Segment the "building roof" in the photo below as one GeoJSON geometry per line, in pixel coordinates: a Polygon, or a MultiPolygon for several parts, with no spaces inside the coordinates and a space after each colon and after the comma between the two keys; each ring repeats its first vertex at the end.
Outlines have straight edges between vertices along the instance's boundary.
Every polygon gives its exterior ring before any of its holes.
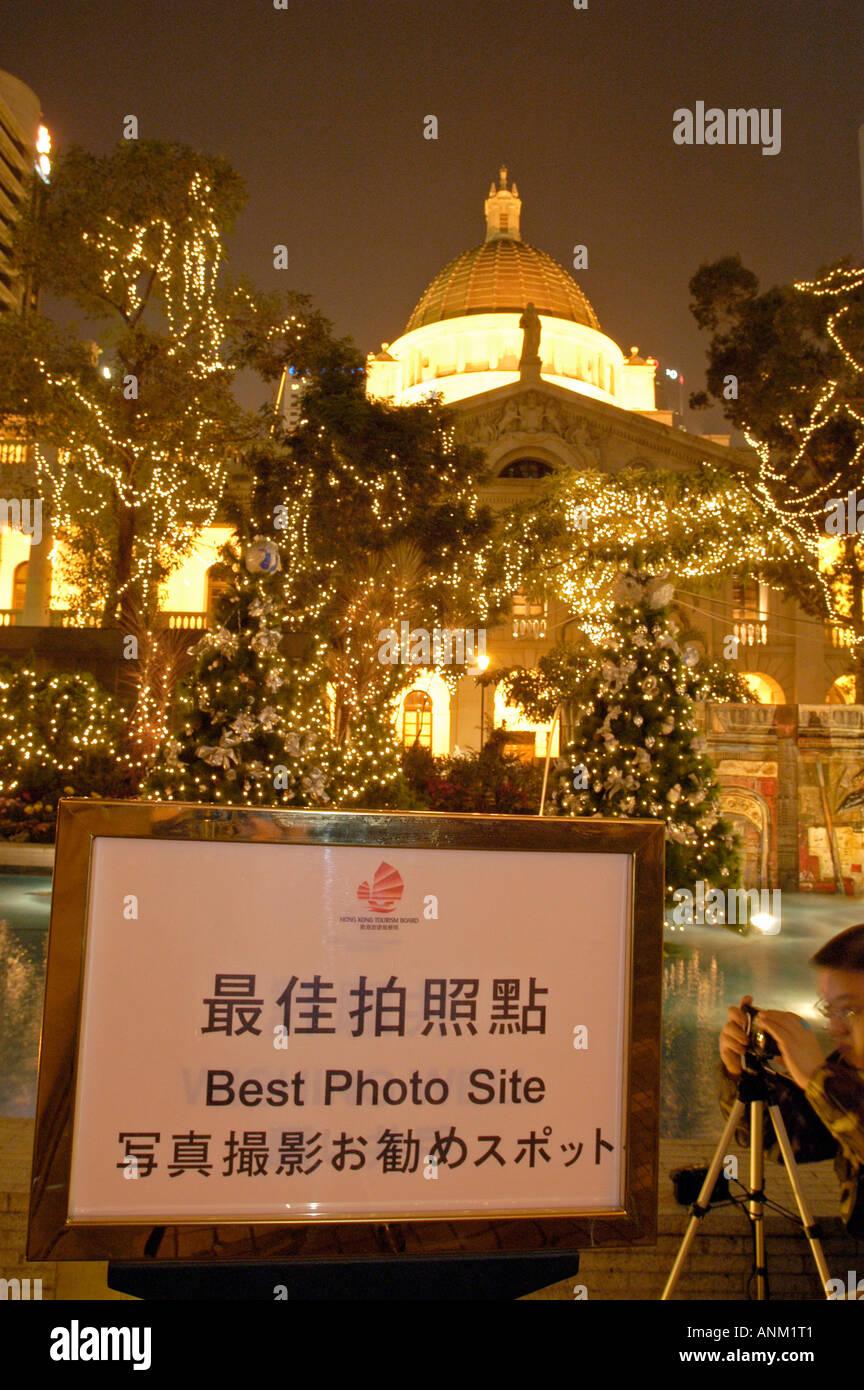
{"type": "Polygon", "coordinates": [[[409,319],[406,332],[440,321],[474,314],[523,312],[531,302],[539,314],[560,318],[600,331],[599,322],[588,300],[571,276],[550,256],[521,240],[520,223],[522,203],[515,182],[510,183],[506,166],[500,166],[498,185],[493,182],[485,202],[486,240],[450,261],[429,284],[409,319]]]}
{"type": "Polygon", "coordinates": [[[531,301],[539,314],[566,319],[599,331],[599,322],[587,298],[573,279],[552,257],[517,238],[496,236],[456,257],[439,272],[422,295],[410,318],[405,331],[409,332],[427,324],[466,315],[494,312],[522,312],[531,301]]]}

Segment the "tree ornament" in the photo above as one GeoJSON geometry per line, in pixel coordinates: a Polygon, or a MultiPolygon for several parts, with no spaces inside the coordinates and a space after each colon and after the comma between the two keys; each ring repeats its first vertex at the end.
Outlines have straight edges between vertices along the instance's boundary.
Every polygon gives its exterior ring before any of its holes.
{"type": "Polygon", "coordinates": [[[253,574],[273,574],[281,569],[281,561],[279,547],[275,541],[259,535],[254,538],[252,542],[247,548],[244,555],[244,562],[247,570],[253,574]]]}
{"type": "Polygon", "coordinates": [[[672,602],[674,595],[674,586],[663,579],[658,579],[651,582],[648,586],[646,594],[647,605],[650,609],[657,610],[665,608],[672,602]]]}

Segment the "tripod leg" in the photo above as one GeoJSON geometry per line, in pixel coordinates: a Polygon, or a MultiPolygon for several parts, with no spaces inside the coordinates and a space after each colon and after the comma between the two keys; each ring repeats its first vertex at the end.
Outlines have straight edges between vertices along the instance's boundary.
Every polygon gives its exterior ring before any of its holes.
{"type": "Polygon", "coordinates": [[[768,1294],[766,1248],[764,1222],[764,1101],[755,1099],[750,1106],[750,1175],[747,1208],[754,1232],[756,1287],[757,1300],[766,1300],[768,1294]]]}
{"type": "Polygon", "coordinates": [[[769,1110],[778,1142],[800,1214],[804,1231],[809,1243],[826,1298],[828,1298],[828,1284],[830,1276],[819,1238],[820,1228],[814,1223],[800,1184],[798,1170],[785,1124],[778,1106],[771,1103],[769,1110]]]}
{"type": "Polygon", "coordinates": [[[696,1202],[690,1208],[691,1218],[661,1296],[661,1301],[667,1300],[673,1291],[695,1235],[700,1221],[710,1208],[710,1198],[719,1175],[720,1169],[732,1138],[745,1108],[743,1101],[736,1100],[718,1144],[706,1177],[696,1202]]]}

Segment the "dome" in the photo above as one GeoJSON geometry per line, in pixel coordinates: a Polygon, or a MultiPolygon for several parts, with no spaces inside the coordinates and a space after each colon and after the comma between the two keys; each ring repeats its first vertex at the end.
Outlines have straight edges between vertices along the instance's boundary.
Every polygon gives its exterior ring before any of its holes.
{"type": "Polygon", "coordinates": [[[599,322],[588,300],[574,280],[552,257],[517,238],[498,235],[456,257],[432,281],[421,297],[407,324],[406,333],[428,324],[466,315],[494,312],[522,312],[531,301],[539,314],[565,319],[599,331],[599,322]]]}

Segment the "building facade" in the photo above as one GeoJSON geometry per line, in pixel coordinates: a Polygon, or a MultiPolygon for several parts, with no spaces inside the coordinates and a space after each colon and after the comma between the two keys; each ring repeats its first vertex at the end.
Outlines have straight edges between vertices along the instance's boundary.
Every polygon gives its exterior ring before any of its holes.
{"type": "Polygon", "coordinates": [[[50,136],[41,122],[40,99],[23,82],[7,72],[0,71],[0,312],[20,312],[24,307],[35,304],[35,287],[26,285],[15,269],[12,258],[12,237],[14,226],[42,181],[47,180],[50,170],[50,136]],[[37,177],[35,182],[30,179],[35,170],[37,177]]]}
{"type": "MultiPolygon", "coordinates": [[[[554,471],[589,468],[613,474],[624,469],[687,471],[706,461],[724,468],[748,461],[724,436],[695,435],[673,425],[673,411],[656,409],[654,359],[642,357],[634,346],[627,354],[603,332],[594,309],[570,273],[521,238],[521,200],[504,167],[485,201],[485,240],[451,260],[424,291],[401,336],[367,359],[367,388],[371,395],[398,403],[415,402],[434,390],[456,411],[456,436],[485,450],[487,470],[482,499],[497,510],[529,496],[554,471]],[[540,320],[534,362],[525,359],[531,304],[540,320]]],[[[805,615],[796,604],[757,582],[730,579],[676,590],[676,614],[684,637],[712,659],[725,660],[744,678],[760,704],[756,706],[713,706],[701,712],[723,790],[723,806],[741,834],[747,884],[864,893],[864,837],[856,789],[864,779],[864,710],[847,708],[852,695],[849,657],[840,633],[805,615]]],[[[419,678],[404,696],[400,730],[406,744],[418,737],[436,753],[477,748],[492,726],[506,726],[512,750],[526,757],[546,755],[548,729],[529,722],[493,691],[477,689],[476,671],[461,678],[453,694],[439,678],[419,678]]],[[[563,605],[532,605],[524,595],[514,595],[513,621],[487,635],[487,658],[492,667],[534,667],[574,621],[563,605]]],[[[557,753],[557,729],[550,750],[557,753]]]]}

